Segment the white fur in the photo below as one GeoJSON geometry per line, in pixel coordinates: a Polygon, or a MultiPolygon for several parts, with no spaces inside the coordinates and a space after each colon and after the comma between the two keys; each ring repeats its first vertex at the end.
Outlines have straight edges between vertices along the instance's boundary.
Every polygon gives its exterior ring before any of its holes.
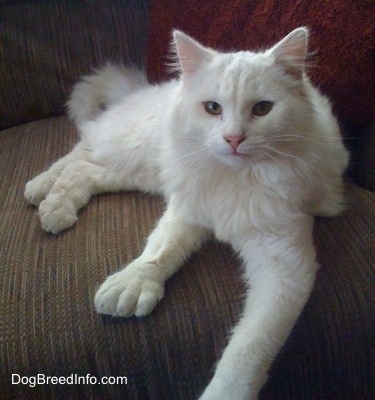
{"type": "Polygon", "coordinates": [[[71,96],[67,103],[68,114],[73,121],[78,124],[89,119],[93,119],[100,114],[100,112],[109,108],[113,105],[120,103],[125,96],[132,93],[140,88],[148,85],[147,79],[142,71],[135,68],[127,68],[123,66],[108,63],[102,68],[94,71],[92,75],[85,76],[75,86],[71,96]]]}
{"type": "Polygon", "coordinates": [[[26,185],[25,197],[38,206],[43,228],[55,234],[75,223],[78,209],[88,202],[91,195],[106,191],[137,190],[163,193],[167,203],[167,210],[149,239],[142,255],[124,269],[109,277],[94,296],[97,312],[118,316],[145,315],[150,313],[163,296],[165,282],[212,232],[220,239],[231,243],[244,262],[246,280],[249,286],[244,312],[217,367],[215,375],[200,400],[254,400],[265,381],[272,361],[285,341],[311,292],[317,267],[312,239],[313,215],[335,215],[342,210],[342,174],[348,162],[348,155],[341,141],[338,127],[329,103],[310,83],[304,72],[308,31],[300,27],[264,53],[220,53],[202,46],[181,32],[174,32],[176,59],[172,67],[181,77],[161,85],[144,85],[145,79],[137,72],[111,67],[85,78],[76,88],[69,102],[70,115],[78,122],[81,139],[72,152],[26,185]],[[273,102],[273,108],[267,115],[258,116],[251,110],[260,101],[273,102]],[[210,115],[203,106],[208,100],[220,103],[223,111],[221,115],[210,115]],[[234,152],[226,139],[230,135],[243,135],[245,139],[234,152]],[[108,108],[102,112],[98,106],[103,100],[108,108]],[[113,95],[113,84],[123,90],[113,95]]]}

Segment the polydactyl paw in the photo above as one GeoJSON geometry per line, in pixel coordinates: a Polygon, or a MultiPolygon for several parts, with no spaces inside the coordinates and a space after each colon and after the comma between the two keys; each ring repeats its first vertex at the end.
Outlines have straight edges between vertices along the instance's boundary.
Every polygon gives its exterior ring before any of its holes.
{"type": "Polygon", "coordinates": [[[124,269],[108,277],[97,292],[94,301],[97,312],[114,316],[127,317],[134,315],[138,317],[145,316],[152,312],[156,305],[162,298],[164,294],[164,280],[160,275],[160,268],[153,263],[143,262],[138,259],[130,264],[124,269]]]}

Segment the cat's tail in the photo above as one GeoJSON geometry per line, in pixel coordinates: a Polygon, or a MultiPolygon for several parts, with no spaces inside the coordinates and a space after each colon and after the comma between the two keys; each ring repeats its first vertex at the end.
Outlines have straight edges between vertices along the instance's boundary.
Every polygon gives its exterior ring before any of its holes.
{"type": "Polygon", "coordinates": [[[140,88],[148,85],[147,79],[143,71],[135,68],[130,68],[123,66],[119,66],[108,63],[102,68],[95,70],[93,74],[84,76],[74,87],[71,95],[66,105],[69,117],[78,125],[88,120],[94,119],[105,110],[114,105],[119,103],[126,96],[140,88]]]}

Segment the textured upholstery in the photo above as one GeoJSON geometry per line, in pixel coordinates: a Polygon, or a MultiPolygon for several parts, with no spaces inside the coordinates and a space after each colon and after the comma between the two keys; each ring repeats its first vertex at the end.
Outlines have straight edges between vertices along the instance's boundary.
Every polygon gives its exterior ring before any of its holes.
{"type": "MultiPolygon", "coordinates": [[[[148,26],[146,2],[125,1],[16,1],[0,2],[0,11],[3,49],[12,54],[1,67],[0,99],[10,99],[0,106],[0,123],[4,128],[0,136],[0,399],[64,399],[195,400],[211,378],[214,365],[226,343],[231,328],[240,314],[245,289],[241,280],[241,264],[228,246],[212,240],[188,260],[184,268],[168,281],[164,298],[151,315],[142,319],[117,319],[96,314],[93,305],[95,291],[104,278],[140,253],[147,237],[164,209],[163,199],[139,193],[106,194],[94,198],[80,213],[77,225],[55,237],[42,231],[35,208],[27,204],[23,197],[24,184],[69,150],[77,140],[76,129],[62,116],[54,116],[62,110],[63,99],[76,77],[104,60],[120,58],[140,64],[145,60],[145,41],[148,26]],[[46,385],[34,387],[11,384],[11,375],[34,376],[39,373],[51,376],[127,376],[127,385],[46,385]],[[34,35],[44,36],[60,23],[66,24],[65,30],[53,33],[53,46],[32,46],[34,35]],[[43,75],[34,62],[45,59],[43,75]],[[86,12],[95,23],[95,27],[87,23],[86,12]],[[95,41],[94,51],[86,44],[95,41]],[[18,42],[18,50],[8,45],[18,42]],[[68,43],[66,33],[73,39],[68,43]]],[[[315,241],[321,267],[313,294],[291,335],[271,370],[270,378],[261,395],[261,400],[369,400],[375,398],[373,379],[375,367],[375,193],[347,181],[347,209],[341,216],[331,219],[316,219],[315,241]]],[[[155,1],[152,8],[151,35],[161,34],[162,21],[156,21],[155,6],[161,12],[168,3],[155,1]]],[[[367,169],[360,162],[362,153],[366,165],[368,145],[362,142],[357,148],[358,173],[367,169]]],[[[240,28],[227,22],[228,31],[240,28]]],[[[363,133],[368,141],[374,133],[363,133]]],[[[163,11],[166,26],[169,19],[163,11]]],[[[362,136],[353,131],[349,136],[362,136]]]]}

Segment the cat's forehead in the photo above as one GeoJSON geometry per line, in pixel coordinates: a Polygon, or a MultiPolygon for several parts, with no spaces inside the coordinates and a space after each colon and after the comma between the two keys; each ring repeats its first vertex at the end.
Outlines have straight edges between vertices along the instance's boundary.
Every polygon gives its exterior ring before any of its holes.
{"type": "Polygon", "coordinates": [[[265,53],[256,53],[248,51],[238,51],[240,52],[228,53],[219,53],[213,61],[212,68],[217,70],[217,72],[230,79],[232,77],[237,79],[241,76],[248,77],[270,66],[270,60],[265,53]]]}
{"type": "Polygon", "coordinates": [[[216,81],[216,86],[218,90],[224,94],[227,92],[233,92],[238,95],[242,92],[248,93],[253,91],[257,91],[261,90],[262,86],[267,85],[267,81],[272,78],[272,61],[263,53],[256,53],[248,51],[242,51],[240,52],[219,54],[215,58],[210,66],[211,78],[216,81]]]}

